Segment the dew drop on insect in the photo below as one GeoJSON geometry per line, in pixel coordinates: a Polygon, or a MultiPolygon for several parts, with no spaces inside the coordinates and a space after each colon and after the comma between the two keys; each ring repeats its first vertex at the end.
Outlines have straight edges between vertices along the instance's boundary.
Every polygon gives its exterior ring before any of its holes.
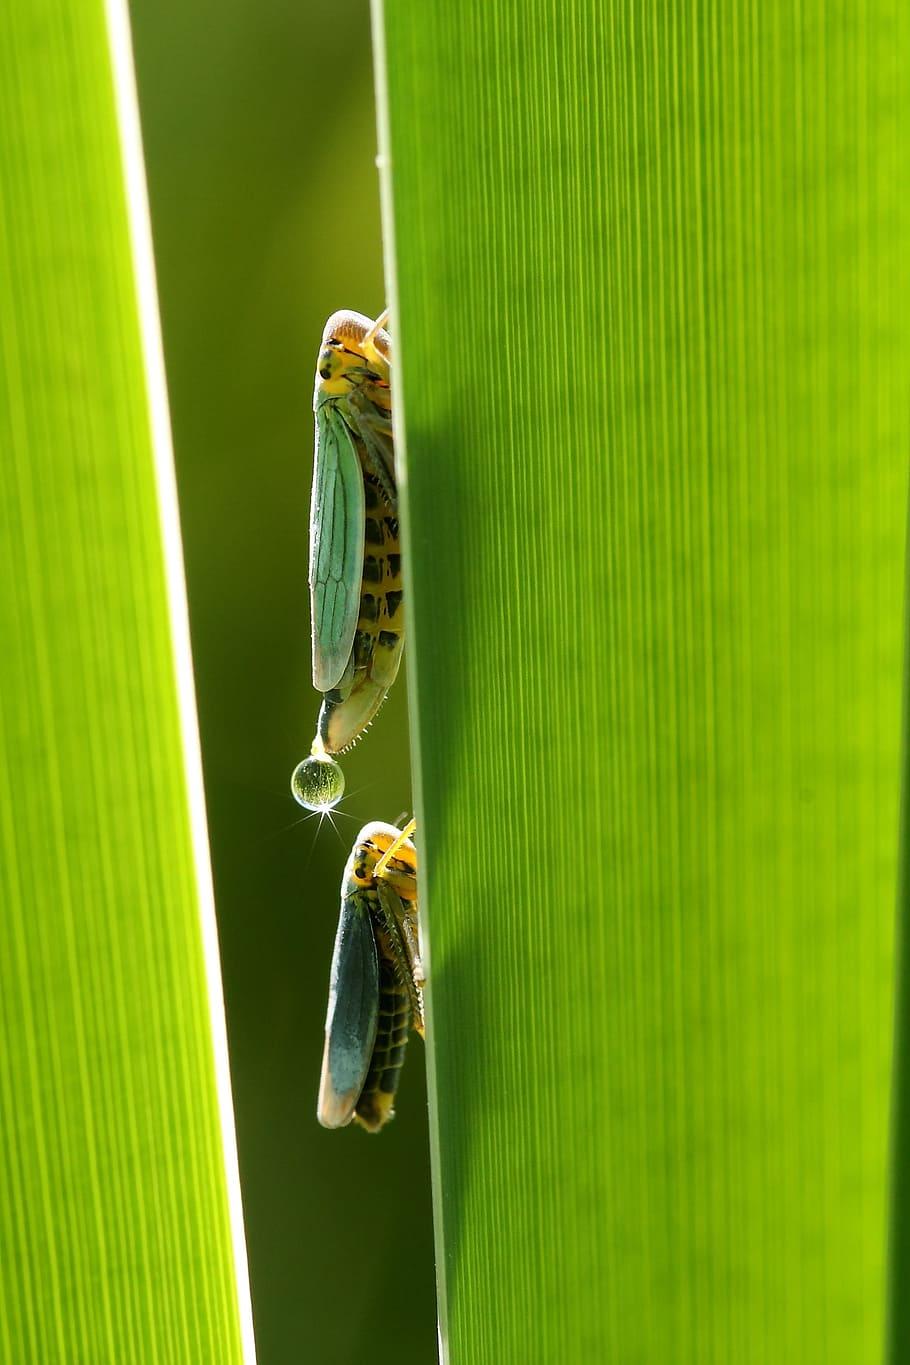
{"type": "Polygon", "coordinates": [[[324,752],[311,754],[297,765],[292,774],[290,783],[292,795],[299,805],[313,812],[323,813],[334,807],[342,798],[345,788],[345,779],[341,768],[332,756],[324,752]]]}

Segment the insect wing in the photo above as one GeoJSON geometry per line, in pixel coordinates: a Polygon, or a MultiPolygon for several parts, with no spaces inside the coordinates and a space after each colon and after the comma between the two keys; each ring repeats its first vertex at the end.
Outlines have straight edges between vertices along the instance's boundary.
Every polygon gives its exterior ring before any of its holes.
{"type": "Polygon", "coordinates": [[[379,973],[377,949],[371,920],[365,899],[355,892],[343,897],[332,963],[325,1043],[317,1113],[319,1122],[326,1128],[340,1128],[351,1121],[368,1073],[377,1031],[379,1000],[379,973]]]}
{"type": "Polygon", "coordinates": [[[354,441],[344,421],[331,403],[320,403],[316,409],[316,441],[310,521],[310,546],[309,575],[311,599],[313,684],[317,690],[325,693],[336,686],[348,664],[358,617],[363,566],[365,514],[363,476],[354,441]]]}

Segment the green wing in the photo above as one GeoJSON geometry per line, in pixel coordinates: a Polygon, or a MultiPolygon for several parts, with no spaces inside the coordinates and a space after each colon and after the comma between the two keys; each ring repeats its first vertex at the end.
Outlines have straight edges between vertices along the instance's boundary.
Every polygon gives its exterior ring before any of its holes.
{"type": "Polygon", "coordinates": [[[379,1005],[379,973],[377,949],[365,892],[343,895],[332,965],[323,1062],[317,1113],[319,1121],[324,1127],[333,1128],[344,1126],[351,1121],[368,1073],[377,1032],[379,1005]]]}
{"type": "Polygon", "coordinates": [[[316,409],[316,441],[310,523],[309,575],[311,602],[313,684],[323,694],[336,686],[348,662],[358,618],[362,577],[365,516],[363,476],[359,459],[349,429],[331,403],[322,403],[316,409]]]}

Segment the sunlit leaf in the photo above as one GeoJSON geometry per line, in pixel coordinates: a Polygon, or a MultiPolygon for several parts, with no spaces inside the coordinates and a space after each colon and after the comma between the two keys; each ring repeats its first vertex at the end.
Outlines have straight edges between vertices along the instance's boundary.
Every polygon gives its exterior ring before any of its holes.
{"type": "Polygon", "coordinates": [[[14,0],[0,9],[0,1011],[0,1359],[23,1364],[239,1362],[241,1333],[211,1018],[180,727],[147,394],[105,12],[101,0],[14,0]]]}
{"type": "Polygon", "coordinates": [[[385,6],[382,87],[399,408],[406,430],[409,653],[430,970],[437,1213],[450,1361],[878,1362],[882,1348],[894,901],[897,871],[903,576],[910,414],[910,278],[907,274],[910,15],[892,6],[552,4],[434,2],[385,6]]]}

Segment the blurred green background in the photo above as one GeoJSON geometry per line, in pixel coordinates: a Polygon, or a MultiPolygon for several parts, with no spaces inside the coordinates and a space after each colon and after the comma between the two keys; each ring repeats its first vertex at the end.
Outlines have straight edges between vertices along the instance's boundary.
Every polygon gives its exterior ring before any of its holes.
{"type": "Polygon", "coordinates": [[[427,1362],[435,1357],[435,1306],[423,1050],[415,1038],[404,1070],[395,1123],[377,1138],[356,1130],[324,1133],[314,1119],[327,988],[343,861],[360,825],[370,819],[394,820],[410,807],[404,676],[365,742],[344,763],[349,788],[334,830],[302,815],[289,796],[288,777],[312,738],[318,701],[311,687],[307,595],[307,523],[313,435],[311,400],[316,353],[325,317],[340,306],[375,314],[384,306],[368,0],[338,7],[274,0],[132,0],[132,20],[180,501],[259,1365],[287,1365],[298,1360],[427,1362]]]}

